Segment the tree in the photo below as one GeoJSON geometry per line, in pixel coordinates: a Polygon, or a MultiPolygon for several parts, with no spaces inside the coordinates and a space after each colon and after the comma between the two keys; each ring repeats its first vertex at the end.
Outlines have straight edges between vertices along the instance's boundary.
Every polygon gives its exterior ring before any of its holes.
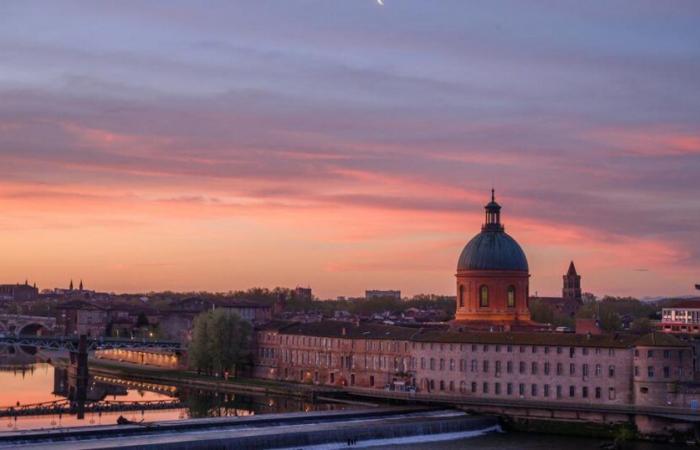
{"type": "Polygon", "coordinates": [[[192,340],[188,347],[188,357],[190,367],[196,369],[198,373],[204,372],[210,375],[213,369],[211,356],[208,351],[209,344],[208,341],[208,334],[209,318],[210,312],[203,312],[195,318],[193,327],[192,340]]]}
{"type": "Polygon", "coordinates": [[[149,322],[148,318],[144,312],[140,312],[138,315],[136,323],[136,327],[139,328],[147,327],[149,326],[149,322]]]}
{"type": "Polygon", "coordinates": [[[597,297],[593,294],[589,292],[584,292],[582,295],[582,302],[585,304],[595,303],[597,301],[597,297]]]}
{"type": "Polygon", "coordinates": [[[597,318],[602,329],[606,331],[619,331],[623,328],[623,323],[638,321],[636,329],[640,332],[650,327],[649,322],[641,319],[647,319],[654,316],[658,311],[658,307],[652,304],[643,302],[631,297],[619,297],[605,296],[600,300],[595,300],[595,297],[591,295],[578,312],[576,318],[597,318]]]}
{"type": "Polygon", "coordinates": [[[652,332],[654,328],[650,320],[644,317],[641,317],[634,320],[630,325],[630,331],[637,334],[646,334],[652,332]]]}
{"type": "Polygon", "coordinates": [[[532,299],[529,305],[529,309],[532,320],[539,323],[548,323],[554,326],[561,326],[572,327],[574,326],[574,322],[571,317],[557,312],[541,301],[537,299],[532,299]]]}
{"type": "Polygon", "coordinates": [[[195,320],[192,341],[188,349],[190,367],[210,375],[217,372],[222,378],[227,371],[235,377],[238,368],[249,360],[250,352],[250,344],[252,329],[250,323],[244,320],[237,314],[221,309],[203,312],[195,320]]]}

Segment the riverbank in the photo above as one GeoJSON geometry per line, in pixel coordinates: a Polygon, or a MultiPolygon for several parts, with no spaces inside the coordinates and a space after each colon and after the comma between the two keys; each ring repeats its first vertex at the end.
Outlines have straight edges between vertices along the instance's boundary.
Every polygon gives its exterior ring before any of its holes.
{"type": "MultiPolygon", "coordinates": [[[[341,389],[325,386],[289,383],[247,378],[239,378],[226,380],[212,377],[185,370],[178,370],[136,365],[130,363],[104,360],[90,359],[89,368],[91,374],[96,375],[117,377],[153,383],[174,385],[220,392],[232,392],[293,397],[313,400],[321,395],[330,395],[334,393],[343,393],[341,389]]],[[[67,360],[62,359],[56,363],[67,365],[67,360]]]]}
{"type": "MultiPolygon", "coordinates": [[[[573,436],[594,436],[606,439],[625,440],[646,439],[666,441],[671,440],[678,442],[695,441],[697,437],[694,433],[671,430],[664,435],[642,434],[630,418],[635,410],[622,407],[616,413],[602,412],[597,420],[589,420],[592,414],[585,412],[540,414],[541,405],[510,405],[496,407],[476,404],[461,404],[438,398],[434,399],[415,394],[395,399],[390,392],[352,388],[340,388],[307,384],[245,378],[238,378],[234,380],[224,380],[194,373],[108,360],[96,360],[90,359],[90,373],[133,380],[139,382],[168,384],[221,392],[273,395],[291,397],[314,401],[342,402],[360,406],[393,403],[451,406],[468,412],[499,417],[503,426],[509,430],[573,436]]],[[[567,405],[557,405],[561,408],[567,405]]]]}

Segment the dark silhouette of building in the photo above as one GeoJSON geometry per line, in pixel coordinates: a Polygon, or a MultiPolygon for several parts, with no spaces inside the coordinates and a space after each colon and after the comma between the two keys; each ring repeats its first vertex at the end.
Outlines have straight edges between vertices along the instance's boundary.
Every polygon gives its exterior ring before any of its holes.
{"type": "Polygon", "coordinates": [[[24,284],[8,284],[0,285],[0,300],[22,301],[29,300],[35,300],[38,296],[38,290],[35,285],[31,287],[26,280],[24,284]]]}
{"type": "Polygon", "coordinates": [[[573,318],[583,304],[581,285],[581,276],[577,273],[574,262],[571,261],[567,272],[563,277],[562,297],[543,297],[535,296],[530,299],[531,302],[537,302],[552,310],[555,314],[562,315],[573,318]]]}
{"type": "Polygon", "coordinates": [[[397,300],[401,300],[401,290],[365,290],[365,300],[378,299],[384,299],[389,298],[397,300]]]}
{"type": "Polygon", "coordinates": [[[294,291],[294,294],[295,298],[305,300],[312,300],[313,296],[311,287],[305,287],[297,286],[294,291]]]}
{"type": "Polygon", "coordinates": [[[582,303],[581,276],[577,274],[575,266],[573,261],[571,261],[566,275],[563,276],[563,288],[562,295],[563,299],[569,299],[577,301],[582,303]]]}

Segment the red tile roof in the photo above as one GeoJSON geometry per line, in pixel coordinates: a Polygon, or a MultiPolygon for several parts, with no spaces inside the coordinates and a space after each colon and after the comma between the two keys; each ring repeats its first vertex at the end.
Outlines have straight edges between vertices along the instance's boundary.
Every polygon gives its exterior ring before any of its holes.
{"type": "Polygon", "coordinates": [[[331,321],[309,323],[287,323],[277,322],[264,329],[277,331],[281,334],[352,339],[372,339],[405,340],[416,342],[521,345],[622,348],[631,348],[635,346],[684,347],[689,345],[672,336],[662,333],[653,333],[643,336],[622,333],[594,335],[566,333],[538,332],[494,332],[448,331],[444,329],[420,329],[387,325],[331,321]]]}

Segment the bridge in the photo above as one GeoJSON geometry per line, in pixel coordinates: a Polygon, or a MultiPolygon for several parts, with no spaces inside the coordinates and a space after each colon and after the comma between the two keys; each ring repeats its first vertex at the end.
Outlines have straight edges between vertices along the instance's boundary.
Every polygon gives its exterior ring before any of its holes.
{"type": "MultiPolygon", "coordinates": [[[[84,412],[112,412],[135,411],[174,409],[186,407],[179,399],[168,399],[166,400],[114,401],[87,402],[84,406],[84,412]]],[[[73,402],[67,399],[57,400],[16,406],[0,407],[0,417],[9,417],[51,415],[70,414],[74,414],[77,409],[77,405],[73,402]]]]}
{"type": "MultiPolygon", "coordinates": [[[[182,350],[182,344],[177,341],[173,341],[146,339],[105,338],[101,337],[87,340],[87,347],[88,351],[92,351],[100,349],[157,349],[182,350]]],[[[78,351],[79,336],[61,336],[9,335],[0,338],[0,344],[34,347],[52,350],[61,350],[78,351]]]]}
{"type": "Polygon", "coordinates": [[[56,319],[53,317],[9,314],[0,314],[0,335],[32,335],[53,334],[56,328],[56,319]]]}

